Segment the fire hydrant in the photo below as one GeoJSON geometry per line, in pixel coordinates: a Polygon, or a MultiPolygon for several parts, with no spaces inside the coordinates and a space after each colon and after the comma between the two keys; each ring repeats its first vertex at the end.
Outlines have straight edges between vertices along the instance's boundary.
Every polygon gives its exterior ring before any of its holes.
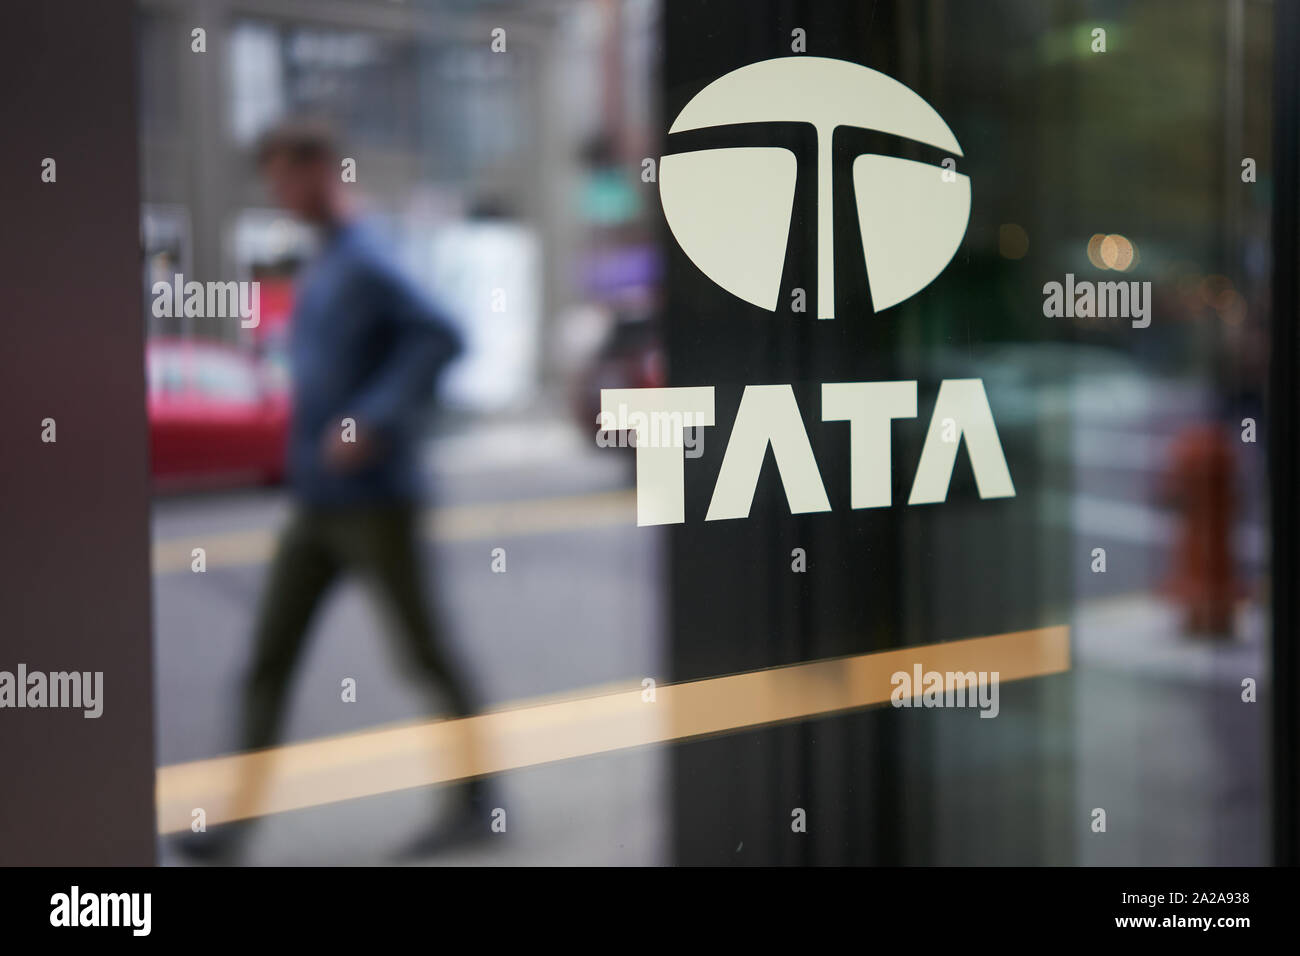
{"type": "Polygon", "coordinates": [[[1243,594],[1236,576],[1232,550],[1232,534],[1236,504],[1231,451],[1227,437],[1218,425],[1202,424],[1189,427],[1176,438],[1171,447],[1170,466],[1163,483],[1163,498],[1175,509],[1178,523],[1166,593],[1183,607],[1184,630],[1190,634],[1228,638],[1232,636],[1235,601],[1243,594]]]}

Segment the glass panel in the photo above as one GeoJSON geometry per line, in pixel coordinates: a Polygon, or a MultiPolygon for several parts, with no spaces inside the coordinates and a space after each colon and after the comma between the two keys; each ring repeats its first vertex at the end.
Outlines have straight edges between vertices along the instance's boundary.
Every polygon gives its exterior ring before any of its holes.
{"type": "Polygon", "coordinates": [[[230,442],[253,463],[231,488],[217,449],[181,436],[171,478],[222,486],[201,496],[160,494],[155,504],[160,830],[165,862],[184,863],[213,850],[184,841],[198,785],[216,835],[245,814],[258,820],[238,859],[253,863],[427,860],[661,864],[1262,864],[1274,852],[1269,787],[1284,762],[1270,747],[1271,621],[1273,521],[1266,464],[1280,449],[1264,398],[1275,375],[1272,230],[1277,204],[1274,4],[1242,0],[734,3],[574,0],[424,3],[311,5],[263,0],[222,13],[208,28],[209,60],[164,54],[190,27],[152,3],[141,13],[141,152],[147,281],[259,282],[260,322],[250,327],[228,316],[145,316],[152,334],[237,349],[197,368],[202,389],[231,398],[267,389],[265,423],[230,442]],[[318,776],[232,799],[218,755],[296,743],[318,776]],[[470,837],[454,851],[413,839],[432,826],[470,837]],[[485,840],[515,820],[529,820],[529,838],[496,847],[485,840]],[[189,574],[195,538],[212,538],[202,587],[189,574]],[[338,566],[359,574],[313,577],[301,568],[338,566]]]}

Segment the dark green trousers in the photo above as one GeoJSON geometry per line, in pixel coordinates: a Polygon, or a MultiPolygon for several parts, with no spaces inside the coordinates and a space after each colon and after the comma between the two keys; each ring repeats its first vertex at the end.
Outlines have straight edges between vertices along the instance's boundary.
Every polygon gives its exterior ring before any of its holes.
{"type": "Polygon", "coordinates": [[[418,540],[419,511],[410,505],[385,505],[340,509],[300,509],[281,535],[258,613],[253,658],[245,683],[243,739],[246,750],[267,747],[275,741],[286,703],[291,676],[304,648],[310,622],[323,597],[344,572],[357,572],[373,586],[391,619],[391,628],[407,665],[454,717],[472,713],[466,689],[441,649],[432,613],[424,598],[418,540]]]}

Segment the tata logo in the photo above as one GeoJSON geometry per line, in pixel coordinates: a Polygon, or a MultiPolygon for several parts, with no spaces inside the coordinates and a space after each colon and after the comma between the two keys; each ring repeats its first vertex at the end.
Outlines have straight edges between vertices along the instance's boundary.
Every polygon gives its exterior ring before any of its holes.
{"type": "MultiPolygon", "coordinates": [[[[837,128],[850,127],[887,133],[961,157],[959,142],[940,115],[917,94],[893,78],[857,64],[829,58],[798,56],[756,62],[721,76],[691,99],[672,123],[670,134],[745,123],[790,122],[810,124],[816,132],[816,298],[818,318],[834,319],[835,285],[833,225],[837,207],[833,184],[832,139],[837,128]]],[[[783,146],[748,146],[679,152],[662,157],[659,170],[660,193],[668,225],[684,252],[705,275],[738,298],[769,311],[776,311],[791,225],[797,173],[796,155],[783,146]]],[[[920,292],[941,273],[956,252],[965,234],[970,212],[970,180],[948,164],[934,165],[893,156],[867,153],[853,159],[851,180],[860,226],[861,247],[875,310],[885,310],[920,292]]]]}
{"type": "MultiPolygon", "coordinates": [[[[771,449],[792,515],[831,511],[831,506],[792,385],[746,385],[729,437],[705,521],[748,518],[767,453],[771,449]]],[[[711,427],[715,422],[715,388],[708,386],[602,390],[601,429],[630,428],[636,433],[637,525],[677,524],[685,522],[685,430],[711,427]]],[[[945,502],[960,446],[965,445],[980,498],[1014,498],[1015,490],[981,379],[946,379],[941,382],[907,500],[909,506],[945,502]]],[[[821,421],[847,424],[850,444],[849,476],[851,509],[886,508],[892,506],[892,433],[895,422],[917,417],[917,381],[823,383],[821,387],[821,421]]]]}
{"type": "MultiPolygon", "coordinates": [[[[797,57],[763,61],[729,72],[700,91],[679,113],[669,133],[772,121],[810,123],[816,134],[817,317],[834,318],[834,215],[832,140],[836,130],[846,126],[888,133],[960,157],[958,142],[940,116],[916,94],[888,76],[855,64],[827,58],[797,57]]],[[[775,312],[791,225],[797,175],[795,154],[783,146],[703,148],[666,155],[659,164],[659,183],[667,222],[685,253],[713,282],[749,303],[775,312]]],[[[970,181],[950,167],[866,152],[853,160],[852,179],[866,269],[876,310],[888,309],[922,290],[947,266],[965,234],[970,210],[970,181]]],[[[791,384],[745,385],[704,521],[747,518],[767,456],[771,451],[792,515],[832,510],[801,410],[791,384]]],[[[601,430],[626,429],[635,433],[638,525],[676,524],[685,522],[685,475],[687,435],[715,425],[715,388],[708,386],[602,390],[601,430]]],[[[940,385],[906,502],[911,507],[945,502],[960,447],[965,446],[980,498],[1012,498],[1016,493],[981,379],[944,379],[940,385]]],[[[868,509],[893,507],[893,432],[918,416],[918,381],[822,383],[820,421],[845,424],[849,433],[850,508],[868,509]]]]}

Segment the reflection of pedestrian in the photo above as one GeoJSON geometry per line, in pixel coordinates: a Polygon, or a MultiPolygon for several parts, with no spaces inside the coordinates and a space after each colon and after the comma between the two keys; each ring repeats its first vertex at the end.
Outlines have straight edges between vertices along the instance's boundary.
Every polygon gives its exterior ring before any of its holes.
{"type": "MultiPolygon", "coordinates": [[[[300,277],[290,332],[293,414],[288,456],[289,480],[297,508],[278,544],[256,620],[253,655],[244,688],[243,743],[246,749],[266,748],[276,740],[292,676],[304,646],[310,621],[325,594],[344,572],[358,572],[376,587],[391,615],[406,661],[455,717],[472,712],[467,690],[444,654],[435,621],[422,591],[418,534],[417,415],[440,372],[462,347],[456,333],[431,305],[394,268],[352,214],[340,173],[340,159],[326,128],[308,124],[289,124],[270,132],[259,147],[258,163],[277,202],[322,232],[322,248],[300,277]]],[[[245,778],[236,799],[236,814],[255,813],[263,781],[245,778]]],[[[217,835],[243,832],[243,827],[225,827],[191,843],[193,848],[224,851],[233,841],[217,835]]],[[[482,798],[478,781],[457,788],[464,809],[482,798]]]]}

